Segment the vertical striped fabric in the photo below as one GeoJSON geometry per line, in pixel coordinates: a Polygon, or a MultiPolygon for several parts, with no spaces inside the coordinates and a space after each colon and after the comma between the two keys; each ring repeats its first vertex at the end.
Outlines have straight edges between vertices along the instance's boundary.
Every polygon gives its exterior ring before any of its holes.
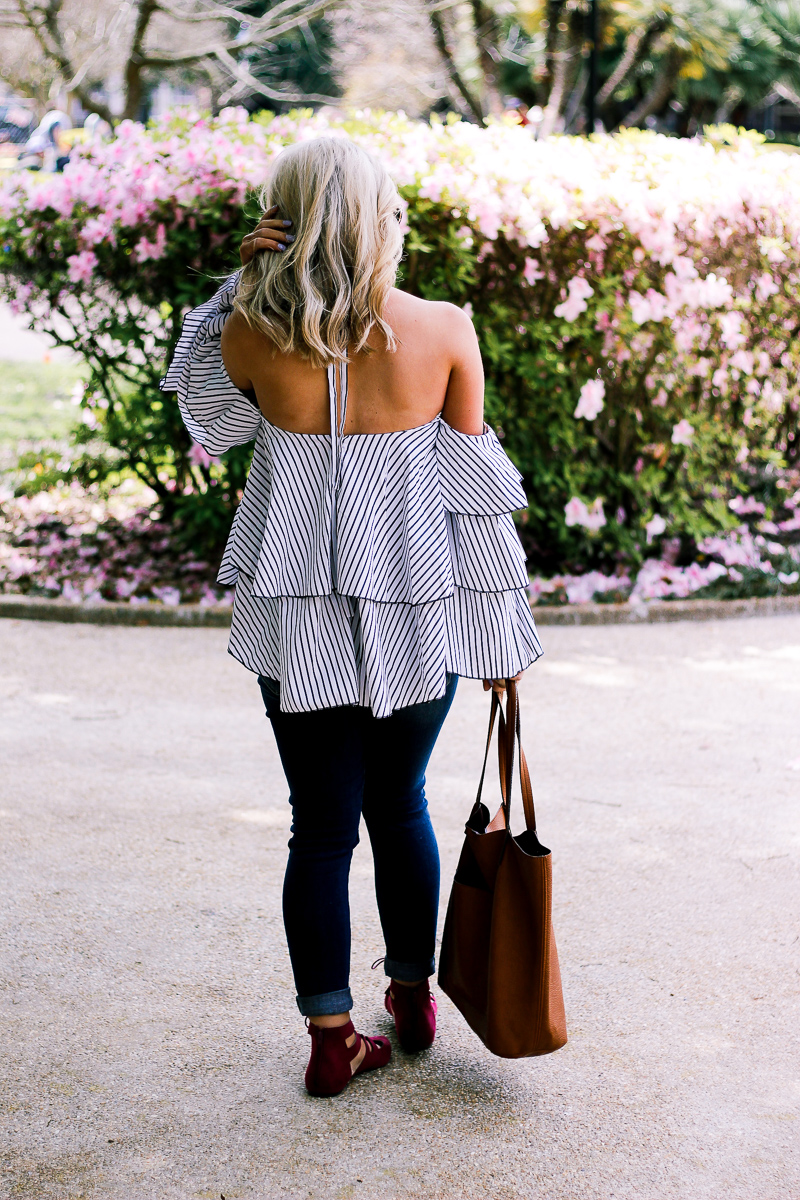
{"type": "Polygon", "coordinates": [[[298,713],[347,703],[368,706],[379,717],[397,708],[442,697],[448,671],[474,678],[506,677],[528,667],[542,652],[528,600],[526,563],[511,514],[528,504],[518,474],[490,429],[478,436],[463,435],[438,418],[420,427],[395,433],[343,435],[347,374],[328,370],[332,434],[294,434],[273,426],[230,380],[221,358],[220,334],[231,308],[238,276],[232,276],[211,301],[187,315],[182,337],[161,388],[177,392],[180,410],[191,436],[213,454],[255,438],[255,451],[247,484],[233,523],[218,577],[220,583],[236,586],[229,651],[249,669],[281,682],[281,708],[298,713]]]}

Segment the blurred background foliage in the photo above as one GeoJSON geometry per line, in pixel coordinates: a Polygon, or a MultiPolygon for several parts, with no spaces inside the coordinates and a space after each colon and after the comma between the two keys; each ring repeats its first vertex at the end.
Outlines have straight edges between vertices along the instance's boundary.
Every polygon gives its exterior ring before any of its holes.
{"type": "Polygon", "coordinates": [[[800,3],[796,0],[383,0],[254,0],[231,4],[192,0],[181,6],[134,0],[111,11],[101,0],[0,0],[0,81],[42,111],[53,104],[82,113],[94,111],[112,123],[125,116],[145,120],[177,99],[194,98],[214,112],[231,103],[283,112],[301,103],[404,110],[413,117],[451,110],[474,122],[516,106],[539,134],[591,132],[587,125],[649,127],[683,136],[696,134],[705,124],[727,121],[763,131],[768,139],[795,143],[800,129],[800,3]]]}

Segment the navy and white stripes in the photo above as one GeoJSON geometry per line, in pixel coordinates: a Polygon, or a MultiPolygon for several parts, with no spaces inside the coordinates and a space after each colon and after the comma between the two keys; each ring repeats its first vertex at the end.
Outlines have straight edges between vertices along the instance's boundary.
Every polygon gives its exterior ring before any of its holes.
{"type": "Polygon", "coordinates": [[[340,435],[290,433],[270,424],[231,382],[222,362],[219,339],[238,279],[234,275],[210,302],[191,312],[162,388],[177,391],[182,415],[191,435],[213,454],[256,437],[251,473],[232,526],[218,578],[236,587],[229,652],[247,667],[281,683],[281,707],[286,711],[306,711],[344,704],[369,705],[376,716],[388,715],[396,708],[442,697],[448,671],[475,678],[508,677],[530,665],[542,653],[528,601],[526,561],[510,514],[527,503],[519,475],[490,429],[479,436],[462,435],[439,418],[423,426],[395,433],[342,435],[347,376],[329,371],[332,428],[340,435]]]}

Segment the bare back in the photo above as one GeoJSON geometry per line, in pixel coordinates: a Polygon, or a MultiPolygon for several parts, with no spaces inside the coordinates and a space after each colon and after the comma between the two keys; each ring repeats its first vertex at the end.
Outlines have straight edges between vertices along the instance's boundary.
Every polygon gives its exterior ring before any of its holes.
{"type": "MultiPolygon", "coordinates": [[[[387,351],[376,334],[373,353],[353,356],[348,368],[348,398],[345,434],[387,433],[422,426],[442,414],[447,423],[464,434],[480,434],[483,430],[483,371],[476,334],[468,315],[451,304],[425,301],[393,288],[384,315],[399,342],[396,351],[387,351]]],[[[273,424],[295,433],[326,433],[331,431],[326,370],[314,367],[298,355],[278,353],[265,335],[250,328],[243,317],[235,312],[227,321],[222,334],[222,357],[233,383],[242,390],[254,392],[263,415],[273,424]]]]}

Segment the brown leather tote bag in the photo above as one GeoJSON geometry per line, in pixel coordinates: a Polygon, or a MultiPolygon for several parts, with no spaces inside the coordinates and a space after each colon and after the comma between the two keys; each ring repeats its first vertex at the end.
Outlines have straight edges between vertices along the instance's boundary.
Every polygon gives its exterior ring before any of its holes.
{"type": "Polygon", "coordinates": [[[466,826],[466,835],[448,905],[440,957],[439,984],[462,1013],[469,1025],[493,1054],[509,1059],[552,1053],[568,1041],[558,959],[551,917],[551,852],[538,840],[530,778],[521,742],[518,698],[515,681],[506,679],[507,702],[505,716],[499,696],[493,691],[485,758],[476,801],[466,826]],[[499,763],[502,804],[493,821],[481,798],[493,728],[497,717],[499,763]],[[519,771],[526,830],[515,836],[511,833],[510,811],[515,742],[519,747],[519,771]]]}

